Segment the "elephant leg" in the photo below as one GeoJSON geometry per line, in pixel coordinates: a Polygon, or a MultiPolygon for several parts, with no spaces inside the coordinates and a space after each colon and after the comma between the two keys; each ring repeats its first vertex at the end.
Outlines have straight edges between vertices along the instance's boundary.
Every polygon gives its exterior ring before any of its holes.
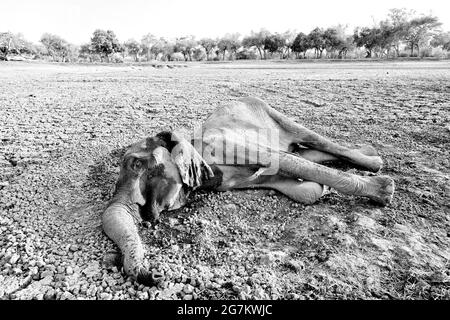
{"type": "Polygon", "coordinates": [[[352,163],[375,172],[379,171],[381,169],[383,162],[379,156],[374,156],[366,155],[358,150],[345,147],[334,142],[295,122],[276,110],[267,106],[267,111],[270,116],[290,137],[293,143],[299,143],[309,148],[324,152],[338,158],[352,163]]]}
{"type": "MultiPolygon", "coordinates": [[[[123,263],[124,271],[140,283],[147,285],[153,285],[159,282],[162,277],[159,273],[150,273],[144,261],[144,255],[145,251],[142,242],[138,233],[138,229],[134,218],[129,212],[130,208],[122,205],[113,203],[107,208],[102,217],[102,221],[103,229],[107,236],[117,244],[121,251],[123,256],[123,263]]],[[[138,211],[137,205],[134,205],[132,209],[136,212],[138,211]]]]}
{"type": "MultiPolygon", "coordinates": [[[[305,148],[295,149],[292,151],[305,159],[317,163],[322,163],[326,162],[339,161],[340,159],[332,154],[317,150],[305,148]]],[[[367,156],[378,156],[377,150],[371,146],[367,145],[353,151],[359,152],[367,156]]]]}
{"type": "Polygon", "coordinates": [[[359,176],[324,166],[307,160],[291,153],[285,152],[279,152],[279,174],[294,178],[299,178],[304,180],[313,181],[333,188],[340,192],[347,194],[368,197],[381,204],[386,205],[391,202],[394,190],[394,182],[389,176],[359,176]]]}
{"type": "Polygon", "coordinates": [[[275,178],[270,181],[263,183],[259,185],[255,185],[254,187],[274,189],[282,193],[293,200],[301,203],[308,204],[312,204],[316,202],[320,197],[326,193],[327,187],[318,183],[310,181],[300,181],[297,179],[278,176],[274,176],[275,178]]]}
{"type": "MultiPolygon", "coordinates": [[[[260,188],[277,190],[293,200],[305,204],[313,204],[323,195],[327,192],[329,188],[318,183],[310,181],[300,181],[299,179],[276,175],[264,175],[252,180],[243,179],[241,177],[229,179],[225,185],[231,183],[230,187],[217,190],[221,191],[233,189],[247,189],[260,188]],[[233,179],[236,182],[231,182],[233,179]]],[[[228,168],[228,171],[234,170],[236,172],[241,171],[241,168],[228,168]]]]}

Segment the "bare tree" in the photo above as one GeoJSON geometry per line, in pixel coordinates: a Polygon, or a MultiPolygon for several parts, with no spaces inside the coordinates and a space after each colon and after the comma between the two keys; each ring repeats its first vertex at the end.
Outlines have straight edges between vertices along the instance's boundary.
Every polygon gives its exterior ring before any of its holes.
{"type": "Polygon", "coordinates": [[[243,46],[249,48],[254,47],[258,50],[261,59],[265,59],[266,57],[266,53],[264,49],[266,37],[270,35],[270,32],[264,29],[259,30],[261,31],[256,32],[252,31],[251,34],[243,39],[242,44],[243,46]]]}
{"type": "Polygon", "coordinates": [[[206,59],[209,60],[211,52],[213,52],[214,48],[217,46],[217,41],[211,38],[204,38],[200,40],[199,43],[205,50],[206,54],[206,59]]]}
{"type": "Polygon", "coordinates": [[[292,51],[295,52],[297,58],[300,58],[300,54],[303,53],[303,58],[306,58],[306,51],[310,48],[310,44],[307,35],[301,32],[297,34],[297,35],[293,42],[292,47],[292,51]]]}
{"type": "Polygon", "coordinates": [[[73,47],[64,39],[56,35],[48,33],[44,33],[41,38],[40,42],[45,46],[49,55],[52,56],[53,61],[57,61],[62,60],[60,61],[65,62],[71,54],[73,47]]]}
{"type": "Polygon", "coordinates": [[[3,60],[7,60],[7,56],[10,54],[24,54],[29,53],[27,54],[35,53],[35,46],[30,42],[25,39],[21,33],[14,34],[10,32],[0,32],[0,56],[3,60]]]}
{"type": "Polygon", "coordinates": [[[420,53],[420,46],[428,42],[431,38],[438,27],[442,25],[442,23],[438,21],[438,18],[433,16],[423,16],[412,19],[408,24],[406,35],[406,40],[410,48],[411,52],[411,56],[413,56],[414,48],[417,48],[418,57],[420,53]]]}
{"type": "Polygon", "coordinates": [[[414,12],[413,10],[409,10],[405,8],[393,8],[395,9],[390,9],[386,23],[385,21],[385,26],[390,26],[392,29],[392,46],[394,47],[397,58],[400,54],[400,46],[402,42],[405,38],[407,34],[407,29],[408,23],[412,16],[413,16],[414,12]]]}
{"type": "Polygon", "coordinates": [[[146,56],[146,60],[149,61],[151,60],[152,56],[152,46],[156,44],[158,40],[153,34],[149,33],[145,35],[144,35],[141,40],[141,53],[146,56]]]}
{"type": "Polygon", "coordinates": [[[450,50],[450,31],[446,32],[436,33],[431,41],[431,45],[434,47],[440,47],[445,50],[450,50]]]}
{"type": "Polygon", "coordinates": [[[311,31],[308,35],[308,39],[311,47],[315,49],[315,54],[316,58],[321,58],[322,54],[326,47],[326,41],[324,37],[324,33],[323,29],[317,27],[311,31]]]}
{"type": "Polygon", "coordinates": [[[139,59],[138,58],[139,52],[140,54],[141,48],[139,42],[134,39],[128,39],[124,44],[128,54],[132,56],[134,56],[133,57],[136,63],[139,59]]]}
{"type": "Polygon", "coordinates": [[[194,49],[197,45],[197,43],[195,40],[194,36],[188,36],[186,37],[178,38],[175,43],[174,50],[176,52],[180,52],[184,55],[185,61],[192,61],[192,56],[194,49]]]}

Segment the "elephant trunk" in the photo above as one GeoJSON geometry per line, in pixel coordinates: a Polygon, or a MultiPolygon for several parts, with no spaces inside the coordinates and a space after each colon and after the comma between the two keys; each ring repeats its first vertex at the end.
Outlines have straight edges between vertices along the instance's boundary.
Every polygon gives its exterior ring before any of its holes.
{"type": "Polygon", "coordinates": [[[117,244],[121,251],[123,256],[123,265],[125,273],[132,277],[140,283],[149,286],[153,286],[162,280],[163,276],[156,272],[152,273],[148,271],[148,267],[145,265],[144,252],[144,248],[138,232],[136,220],[139,216],[138,205],[125,200],[124,194],[117,194],[103,213],[102,220],[103,229],[107,236],[117,244]]]}

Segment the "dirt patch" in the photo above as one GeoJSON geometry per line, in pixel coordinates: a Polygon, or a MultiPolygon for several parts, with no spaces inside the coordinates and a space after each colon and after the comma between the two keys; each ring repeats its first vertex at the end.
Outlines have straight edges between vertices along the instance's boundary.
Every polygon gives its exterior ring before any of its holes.
{"type": "Polygon", "coordinates": [[[2,299],[170,299],[240,298],[245,299],[317,299],[332,298],[399,299],[450,299],[450,293],[450,196],[450,132],[448,128],[450,113],[448,82],[450,67],[447,62],[347,64],[289,64],[262,68],[236,65],[196,65],[186,68],[111,67],[107,66],[71,66],[7,63],[1,65],[0,110],[0,293],[2,299]],[[312,206],[297,204],[275,192],[260,190],[219,193],[198,193],[188,206],[165,216],[158,230],[140,228],[152,267],[164,273],[166,280],[159,287],[145,288],[123,277],[119,266],[105,262],[105,257],[117,249],[102,232],[100,216],[113,192],[121,155],[126,146],[144,137],[177,127],[191,129],[220,104],[246,95],[257,96],[295,120],[346,145],[373,144],[386,162],[382,172],[395,180],[397,190],[392,205],[382,208],[365,199],[331,193],[312,206]]]}

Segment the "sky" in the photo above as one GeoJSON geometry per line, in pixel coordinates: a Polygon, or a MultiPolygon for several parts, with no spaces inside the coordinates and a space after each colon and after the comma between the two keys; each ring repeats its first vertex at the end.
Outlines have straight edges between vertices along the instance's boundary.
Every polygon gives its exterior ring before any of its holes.
{"type": "Polygon", "coordinates": [[[37,43],[44,32],[56,34],[75,44],[87,43],[95,29],[112,29],[121,42],[131,38],[140,40],[144,34],[151,33],[159,37],[172,38],[193,35],[197,38],[222,36],[226,33],[238,32],[242,35],[264,28],[272,32],[283,32],[289,30],[301,31],[307,33],[317,26],[326,28],[340,24],[348,25],[349,34],[357,26],[370,26],[386,17],[390,8],[404,8],[413,9],[418,12],[437,16],[443,24],[443,30],[450,30],[450,1],[440,0],[324,0],[161,0],[6,0],[0,0],[0,32],[9,31],[16,33],[20,32],[29,40],[37,43]]]}

